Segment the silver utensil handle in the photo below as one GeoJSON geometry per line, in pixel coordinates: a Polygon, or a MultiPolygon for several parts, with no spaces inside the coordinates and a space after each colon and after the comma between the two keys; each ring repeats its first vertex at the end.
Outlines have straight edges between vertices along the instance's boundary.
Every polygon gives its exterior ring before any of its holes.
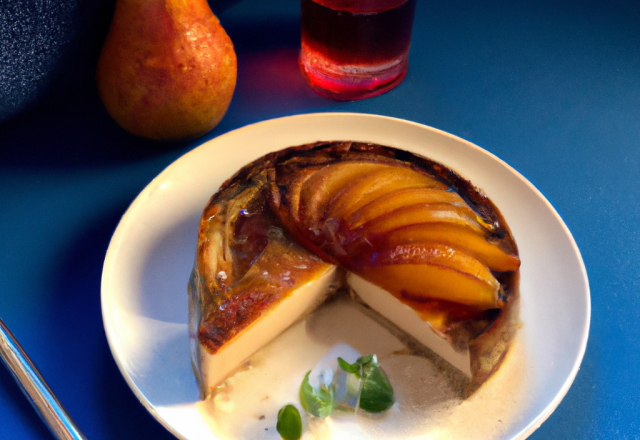
{"type": "Polygon", "coordinates": [[[12,374],[22,390],[53,434],[60,440],[86,440],[47,385],[15,338],[0,318],[0,358],[12,374]]]}

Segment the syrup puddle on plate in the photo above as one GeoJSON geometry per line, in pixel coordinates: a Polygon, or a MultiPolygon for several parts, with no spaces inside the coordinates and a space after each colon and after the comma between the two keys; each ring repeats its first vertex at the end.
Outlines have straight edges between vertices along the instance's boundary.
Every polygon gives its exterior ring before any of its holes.
{"type": "Polygon", "coordinates": [[[527,392],[523,392],[525,369],[519,367],[525,358],[517,335],[500,369],[479,389],[470,396],[464,397],[458,376],[427,357],[413,354],[406,344],[356,302],[347,298],[339,298],[325,304],[306,318],[295,324],[251,357],[247,365],[232,376],[208,399],[197,404],[200,413],[217,439],[242,440],[280,440],[276,427],[278,410],[287,404],[293,404],[300,410],[303,421],[303,440],[434,439],[500,439],[511,423],[516,423],[527,392]],[[361,411],[354,413],[335,412],[325,419],[316,419],[306,415],[299,401],[299,390],[306,373],[314,368],[327,354],[340,356],[354,349],[361,354],[376,354],[394,389],[396,404],[382,415],[371,415],[361,411]]]}

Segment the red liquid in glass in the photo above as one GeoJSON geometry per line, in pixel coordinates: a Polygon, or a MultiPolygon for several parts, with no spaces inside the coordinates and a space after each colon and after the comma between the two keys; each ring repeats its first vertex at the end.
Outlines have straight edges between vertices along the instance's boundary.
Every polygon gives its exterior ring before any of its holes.
{"type": "Polygon", "coordinates": [[[406,75],[408,56],[416,0],[301,0],[302,34],[302,45],[300,57],[300,66],[305,79],[316,92],[325,97],[341,100],[350,100],[361,99],[381,94],[396,86],[406,75]]]}

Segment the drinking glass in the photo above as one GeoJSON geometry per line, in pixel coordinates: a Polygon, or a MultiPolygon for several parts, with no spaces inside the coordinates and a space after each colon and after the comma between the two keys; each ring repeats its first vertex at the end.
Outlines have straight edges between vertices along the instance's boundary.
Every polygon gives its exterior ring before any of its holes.
{"type": "Polygon", "coordinates": [[[357,100],[379,95],[398,85],[406,76],[410,43],[416,0],[301,0],[301,48],[299,63],[303,75],[312,89],[322,96],[337,100],[357,100]]]}

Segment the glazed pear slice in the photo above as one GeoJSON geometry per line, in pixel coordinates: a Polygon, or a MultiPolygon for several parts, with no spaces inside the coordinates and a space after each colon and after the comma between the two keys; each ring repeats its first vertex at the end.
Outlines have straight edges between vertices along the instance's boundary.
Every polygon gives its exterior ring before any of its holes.
{"type": "Polygon", "coordinates": [[[498,244],[487,241],[483,234],[479,234],[476,230],[456,224],[446,223],[436,224],[418,224],[396,229],[388,233],[378,241],[374,242],[374,246],[384,247],[411,244],[422,246],[427,246],[433,243],[444,244],[464,251],[481,261],[490,269],[497,272],[515,271],[520,267],[520,261],[518,257],[502,249],[498,244]]]}
{"type": "Polygon", "coordinates": [[[252,251],[258,255],[266,243],[261,240],[251,240],[250,246],[243,245],[235,242],[233,232],[240,219],[248,213],[254,214],[265,206],[263,184],[257,183],[264,179],[264,176],[256,176],[255,181],[227,191],[229,194],[233,193],[233,197],[223,198],[212,200],[203,213],[203,220],[200,224],[199,234],[202,238],[202,243],[200,249],[203,261],[207,261],[206,265],[202,265],[202,274],[209,290],[223,290],[228,286],[236,282],[246,270],[248,264],[242,260],[247,259],[234,257],[234,249],[240,247],[242,255],[252,251]],[[223,273],[224,277],[218,277],[218,273],[223,273]]]}
{"type": "Polygon", "coordinates": [[[346,223],[350,229],[356,228],[369,221],[382,216],[402,207],[419,204],[448,204],[456,206],[467,206],[461,196],[455,192],[446,190],[424,187],[408,187],[394,190],[366,204],[354,212],[346,218],[346,223]]]}
{"type": "MultiPolygon", "coordinates": [[[[308,226],[313,228],[319,218],[325,211],[327,206],[336,194],[351,182],[356,181],[366,182],[370,181],[367,175],[373,171],[388,169],[388,165],[372,162],[365,162],[353,161],[327,165],[311,173],[305,172],[310,174],[302,186],[298,203],[298,218],[308,226]]],[[[296,200],[290,200],[295,208],[296,200]]]]}
{"type": "Polygon", "coordinates": [[[388,166],[370,175],[365,179],[354,181],[343,188],[329,204],[325,218],[345,219],[358,209],[375,200],[398,189],[415,187],[444,189],[449,189],[446,185],[427,175],[420,173],[410,167],[398,166],[388,166]]]}
{"type": "Polygon", "coordinates": [[[503,303],[500,297],[500,284],[485,265],[475,258],[466,253],[445,245],[420,246],[414,245],[404,245],[383,253],[373,260],[373,264],[362,269],[362,276],[377,285],[397,296],[419,301],[433,299],[438,299],[470,306],[482,310],[502,307],[503,303]]]}
{"type": "Polygon", "coordinates": [[[467,227],[481,234],[485,233],[485,228],[481,225],[477,216],[468,206],[456,206],[445,203],[440,204],[417,204],[403,207],[389,212],[368,222],[363,224],[353,232],[367,236],[378,234],[382,235],[403,227],[419,224],[436,224],[441,223],[454,224],[467,227]]]}
{"type": "Polygon", "coordinates": [[[309,167],[306,173],[298,173],[288,185],[287,198],[287,204],[290,208],[292,217],[297,221],[301,218],[299,212],[302,189],[305,184],[315,173],[323,168],[322,166],[316,166],[314,167],[309,167]]]}

